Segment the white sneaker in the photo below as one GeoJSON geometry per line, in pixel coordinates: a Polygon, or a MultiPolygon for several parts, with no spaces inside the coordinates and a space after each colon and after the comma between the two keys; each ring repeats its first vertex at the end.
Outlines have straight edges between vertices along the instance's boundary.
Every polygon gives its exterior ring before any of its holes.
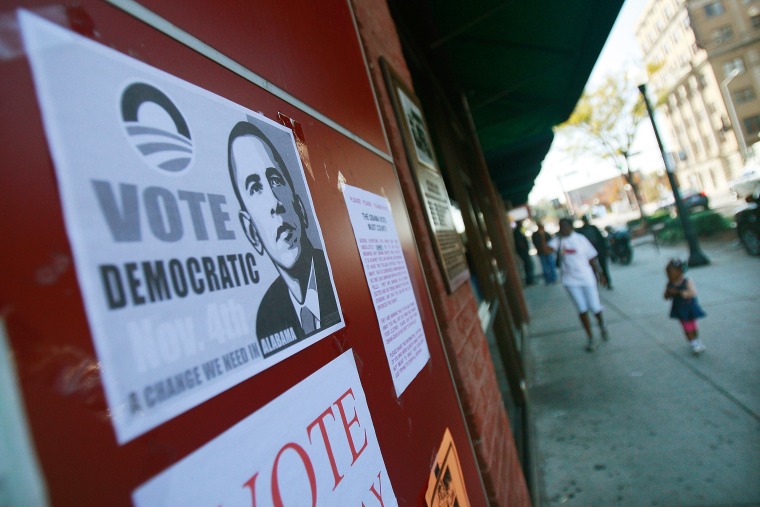
{"type": "Polygon", "coordinates": [[[698,340],[694,340],[692,343],[692,350],[694,355],[698,355],[702,353],[706,350],[706,347],[698,340]]]}

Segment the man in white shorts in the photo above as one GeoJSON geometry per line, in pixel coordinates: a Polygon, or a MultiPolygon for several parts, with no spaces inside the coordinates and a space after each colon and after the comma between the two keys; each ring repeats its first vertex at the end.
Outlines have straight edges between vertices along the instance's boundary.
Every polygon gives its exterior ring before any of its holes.
{"type": "Polygon", "coordinates": [[[597,283],[605,286],[607,282],[598,263],[598,253],[590,242],[582,235],[574,231],[571,218],[562,218],[559,222],[559,235],[554,237],[549,243],[549,248],[557,253],[557,264],[560,269],[561,281],[570,295],[576,306],[588,340],[586,350],[592,353],[596,346],[588,313],[591,309],[598,322],[601,336],[604,341],[608,340],[608,335],[603,316],[598,290],[597,283]]]}

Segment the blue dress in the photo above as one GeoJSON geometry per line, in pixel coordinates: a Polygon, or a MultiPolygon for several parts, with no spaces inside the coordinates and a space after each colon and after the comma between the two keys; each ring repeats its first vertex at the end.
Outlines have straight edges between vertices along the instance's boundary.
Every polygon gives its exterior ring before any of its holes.
{"type": "MultiPolygon", "coordinates": [[[[672,305],[670,315],[670,317],[683,321],[691,321],[706,316],[706,314],[700,306],[697,298],[684,298],[680,296],[674,296],[672,299],[672,305]]],[[[687,286],[687,280],[685,277],[682,282],[679,284],[668,283],[668,289],[677,289],[679,292],[685,290],[687,286]]]]}

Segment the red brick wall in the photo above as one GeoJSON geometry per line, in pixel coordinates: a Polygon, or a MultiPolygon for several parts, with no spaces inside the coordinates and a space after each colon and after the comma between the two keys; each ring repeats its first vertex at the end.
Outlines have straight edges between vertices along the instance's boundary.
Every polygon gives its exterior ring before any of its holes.
{"type": "Polygon", "coordinates": [[[409,88],[413,89],[410,74],[405,62],[395,26],[385,1],[381,0],[353,1],[353,8],[368,63],[372,81],[378,96],[379,105],[402,188],[446,349],[490,503],[495,506],[529,506],[530,499],[496,378],[486,338],[482,332],[477,312],[477,304],[469,282],[462,285],[451,295],[447,294],[445,283],[437,262],[410,168],[406,158],[403,141],[384,82],[379,60],[383,56],[409,88]]]}

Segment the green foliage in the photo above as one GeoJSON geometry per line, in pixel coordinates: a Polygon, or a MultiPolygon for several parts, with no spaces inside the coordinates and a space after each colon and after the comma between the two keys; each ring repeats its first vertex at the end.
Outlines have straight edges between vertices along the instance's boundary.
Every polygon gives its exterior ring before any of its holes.
{"type": "MultiPolygon", "coordinates": [[[[665,64],[663,59],[659,61],[650,63],[646,65],[647,76],[648,75],[650,79],[658,72],[663,68],[665,64]]],[[[656,99],[654,104],[656,108],[657,107],[661,106],[667,102],[667,98],[668,96],[667,92],[662,92],[656,99]]]]}
{"type": "MultiPolygon", "coordinates": [[[[696,234],[700,237],[708,237],[731,228],[730,222],[723,216],[711,210],[705,210],[696,213],[692,213],[690,219],[696,234]]],[[[662,223],[664,227],[656,232],[658,240],[664,243],[673,243],[681,241],[685,238],[679,217],[671,217],[667,212],[649,216],[647,220],[650,226],[662,223]]]]}
{"type": "MultiPolygon", "coordinates": [[[[668,210],[664,209],[660,209],[651,214],[646,217],[646,221],[649,227],[651,228],[659,224],[664,224],[672,220],[672,217],[668,210]]],[[[627,222],[627,226],[629,230],[632,230],[640,228],[642,224],[642,218],[637,218],[627,222]]],[[[662,228],[655,227],[655,231],[662,228]]]]}
{"type": "Polygon", "coordinates": [[[666,225],[666,228],[656,234],[659,242],[666,243],[676,243],[682,241],[684,238],[684,234],[679,222],[666,225]]]}
{"type": "Polygon", "coordinates": [[[647,74],[650,78],[654,75],[660,70],[664,67],[664,62],[665,61],[661,60],[659,61],[653,62],[646,64],[646,70],[647,74]]]}
{"type": "Polygon", "coordinates": [[[532,208],[533,216],[534,220],[549,221],[555,221],[559,219],[560,215],[559,210],[554,208],[551,202],[544,199],[533,205],[532,204],[532,208]]]}
{"type": "Polygon", "coordinates": [[[692,215],[692,220],[696,233],[701,236],[709,236],[714,234],[731,228],[730,222],[723,216],[711,210],[706,210],[692,215]]]}
{"type": "Polygon", "coordinates": [[[660,209],[647,217],[647,223],[651,226],[667,222],[669,220],[672,218],[670,212],[665,209],[660,209]]]}
{"type": "Polygon", "coordinates": [[[611,160],[621,172],[628,173],[628,159],[640,123],[647,118],[646,108],[638,90],[632,73],[622,73],[615,75],[608,75],[598,88],[591,90],[585,90],[569,119],[558,127],[558,133],[564,130],[581,134],[574,137],[568,152],[586,154],[591,153],[601,159],[611,160]]]}

